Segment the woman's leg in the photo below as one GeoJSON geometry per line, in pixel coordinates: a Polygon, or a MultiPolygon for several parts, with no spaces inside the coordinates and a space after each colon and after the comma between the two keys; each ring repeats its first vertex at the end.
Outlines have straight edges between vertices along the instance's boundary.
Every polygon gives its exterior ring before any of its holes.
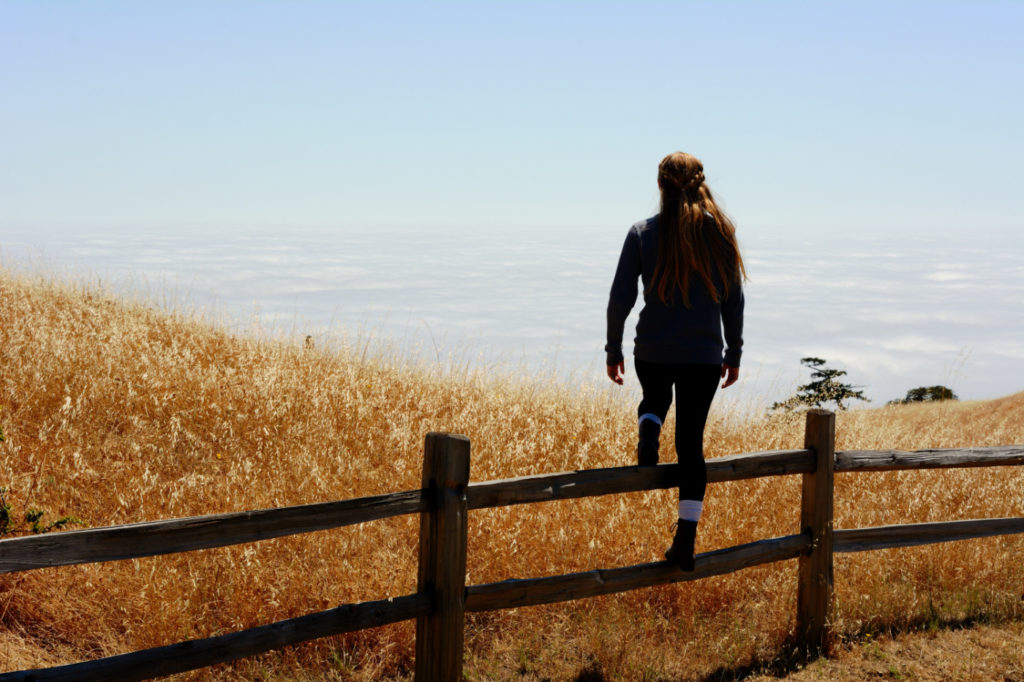
{"type": "Polygon", "coordinates": [[[679,519],[672,545],[665,553],[666,559],[676,564],[684,571],[692,571],[695,567],[695,541],[697,526],[701,516],[706,485],[706,468],[703,457],[703,433],[709,408],[718,384],[721,369],[719,365],[686,364],[673,366],[676,391],[676,449],[680,466],[679,503],[678,507],[679,519]]]}
{"type": "Polygon", "coordinates": [[[703,454],[703,436],[709,410],[718,385],[721,369],[719,365],[701,364],[675,365],[674,375],[676,394],[676,422],[675,445],[681,471],[679,493],[679,499],[702,501],[706,490],[706,470],[703,454]]]}
{"type": "Polygon", "coordinates": [[[636,359],[634,364],[643,393],[642,401],[638,407],[638,428],[639,434],[637,450],[638,464],[644,466],[658,464],[658,447],[661,428],[672,401],[672,374],[667,369],[671,366],[658,363],[651,363],[636,359]]]}

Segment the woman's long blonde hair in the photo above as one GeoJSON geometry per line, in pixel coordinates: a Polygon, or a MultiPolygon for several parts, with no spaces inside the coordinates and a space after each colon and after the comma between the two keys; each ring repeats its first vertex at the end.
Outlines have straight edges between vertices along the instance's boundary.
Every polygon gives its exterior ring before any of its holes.
{"type": "Polygon", "coordinates": [[[676,285],[681,290],[685,307],[692,307],[689,296],[691,276],[695,275],[701,279],[715,302],[720,302],[729,296],[732,287],[738,286],[746,274],[736,238],[734,225],[718,206],[704,180],[703,166],[700,160],[690,154],[675,152],[665,157],[659,165],[658,182],[661,193],[661,205],[658,220],[659,241],[657,263],[648,289],[655,291],[662,302],[667,304],[676,285]],[[715,284],[713,275],[717,271],[721,276],[721,292],[715,284]]]}

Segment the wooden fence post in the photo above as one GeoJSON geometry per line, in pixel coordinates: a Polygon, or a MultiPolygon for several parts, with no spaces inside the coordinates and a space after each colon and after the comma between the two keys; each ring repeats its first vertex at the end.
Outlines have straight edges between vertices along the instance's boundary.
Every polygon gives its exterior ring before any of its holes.
{"type": "Polygon", "coordinates": [[[416,625],[415,679],[421,681],[461,681],[464,637],[465,585],[467,550],[467,514],[466,489],[469,477],[470,441],[464,436],[441,433],[429,433],[426,437],[423,485],[433,505],[431,510],[421,514],[419,551],[418,592],[431,593],[434,598],[434,606],[430,614],[418,618],[416,625]]]}
{"type": "Polygon", "coordinates": [[[813,542],[811,552],[799,558],[799,578],[797,614],[797,637],[800,644],[811,654],[822,653],[826,644],[827,624],[831,609],[833,594],[833,516],[835,453],[835,414],[827,410],[813,409],[806,414],[805,447],[815,451],[816,470],[803,475],[801,517],[801,532],[809,532],[813,542]]]}

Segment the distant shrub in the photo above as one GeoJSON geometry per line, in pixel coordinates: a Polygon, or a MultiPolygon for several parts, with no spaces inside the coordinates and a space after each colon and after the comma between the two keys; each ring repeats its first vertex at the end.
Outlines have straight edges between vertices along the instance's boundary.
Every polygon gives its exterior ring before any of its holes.
{"type": "Polygon", "coordinates": [[[948,400],[958,400],[958,397],[953,390],[945,386],[939,385],[925,387],[919,387],[908,390],[904,399],[900,400],[893,400],[888,404],[906,404],[920,402],[930,402],[948,400]]]}

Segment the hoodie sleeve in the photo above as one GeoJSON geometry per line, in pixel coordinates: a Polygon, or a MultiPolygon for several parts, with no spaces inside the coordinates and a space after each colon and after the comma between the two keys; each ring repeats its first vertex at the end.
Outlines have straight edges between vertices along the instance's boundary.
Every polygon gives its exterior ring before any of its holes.
{"type": "Polygon", "coordinates": [[[729,297],[723,301],[721,309],[725,344],[724,363],[734,367],[739,367],[742,353],[743,340],[742,335],[745,300],[742,288],[742,281],[740,280],[731,288],[729,297]]]}
{"type": "Polygon", "coordinates": [[[641,273],[641,248],[639,236],[632,228],[628,233],[622,249],[610,293],[607,311],[607,325],[606,364],[611,366],[623,361],[622,342],[623,332],[626,319],[635,304],[638,293],[637,281],[641,273]]]}

